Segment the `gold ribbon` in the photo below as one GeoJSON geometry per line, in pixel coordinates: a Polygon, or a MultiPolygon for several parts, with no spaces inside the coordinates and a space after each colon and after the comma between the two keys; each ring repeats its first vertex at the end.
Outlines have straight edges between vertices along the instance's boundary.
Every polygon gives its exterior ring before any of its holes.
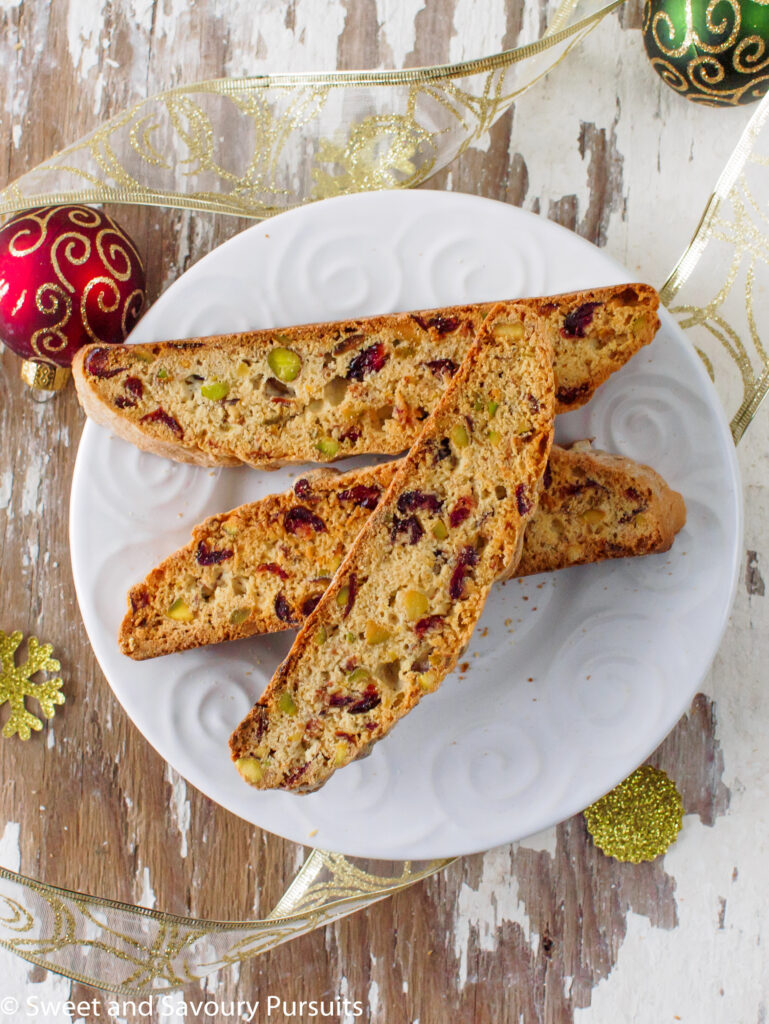
{"type": "Polygon", "coordinates": [[[769,95],[760,103],[731,155],[711,195],[693,239],[662,288],[661,300],[689,333],[710,374],[731,419],[731,428],[735,444],[741,439],[769,390],[769,360],[761,338],[763,326],[769,323],[766,307],[766,286],[769,280],[769,133],[766,129],[769,112],[769,95]]]}
{"type": "MultiPolygon", "coordinates": [[[[621,0],[586,13],[590,0],[565,0],[541,41],[467,64],[404,71],[278,76],[208,82],[166,92],[136,105],[0,191],[0,214],[10,214],[37,204],[112,202],[155,204],[263,218],[309,199],[365,189],[419,184],[477,139],[521,92],[549,70],[621,0]],[[221,132],[229,139],[251,139],[237,155],[240,170],[224,164],[213,140],[221,132]],[[301,140],[309,141],[311,157],[298,164],[308,171],[297,187],[287,173],[301,140]]],[[[357,861],[314,849],[272,912],[263,921],[223,922],[180,917],[61,889],[0,868],[0,944],[33,963],[99,988],[135,996],[177,988],[377,902],[445,868],[452,860],[401,864],[399,875],[385,876],[376,861],[357,861]]],[[[737,442],[769,389],[769,363],[760,341],[755,293],[769,254],[769,219],[756,196],[768,196],[769,140],[769,96],[756,111],[717,185],[693,240],[663,288],[663,300],[691,333],[712,375],[728,382],[725,404],[736,409],[731,427],[737,442]]]]}
{"type": "Polygon", "coordinates": [[[357,191],[418,185],[479,139],[521,94],[556,65],[606,15],[625,0],[562,0],[546,33],[540,39],[493,56],[456,64],[401,70],[264,75],[237,79],[217,79],[171,89],[139,102],[25,174],[0,192],[0,216],[36,206],[64,203],[122,203],[158,205],[263,218],[311,200],[357,191]]]}
{"type": "Polygon", "coordinates": [[[0,868],[0,944],[29,961],[80,982],[123,995],[136,996],[178,988],[222,968],[251,957],[386,898],[446,867],[450,860],[402,864],[400,874],[392,877],[371,872],[342,856],[314,849],[272,912],[263,920],[240,922],[200,920],[173,915],[58,888],[0,868]]]}

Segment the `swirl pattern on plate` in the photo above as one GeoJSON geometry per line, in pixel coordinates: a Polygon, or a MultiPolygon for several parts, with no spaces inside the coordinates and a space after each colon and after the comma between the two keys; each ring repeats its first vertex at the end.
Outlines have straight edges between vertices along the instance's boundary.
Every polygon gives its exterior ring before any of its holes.
{"type": "Polygon", "coordinates": [[[222,470],[176,462],[145,452],[122,440],[114,438],[102,429],[94,438],[92,471],[100,482],[94,489],[94,497],[105,514],[121,522],[122,526],[117,535],[124,534],[126,526],[130,526],[132,532],[156,535],[163,530],[178,529],[181,523],[195,524],[204,516],[222,470]]]}
{"type": "Polygon", "coordinates": [[[676,667],[672,661],[662,666],[656,654],[657,646],[667,651],[672,641],[661,615],[654,616],[631,607],[618,611],[601,611],[588,615],[559,642],[543,684],[543,696],[551,701],[554,718],[563,734],[577,734],[580,747],[591,750],[593,757],[615,757],[619,753],[633,751],[654,726],[665,703],[665,693],[676,667]]]}

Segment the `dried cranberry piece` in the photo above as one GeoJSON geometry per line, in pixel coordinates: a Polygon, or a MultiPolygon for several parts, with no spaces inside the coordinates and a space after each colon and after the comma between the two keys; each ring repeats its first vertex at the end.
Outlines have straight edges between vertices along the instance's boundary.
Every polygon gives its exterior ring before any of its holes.
{"type": "Polygon", "coordinates": [[[418,491],[407,491],[400,496],[397,502],[397,508],[403,515],[407,512],[423,509],[436,514],[442,510],[443,503],[435,494],[418,491]]]}
{"type": "Polygon", "coordinates": [[[543,477],[543,486],[545,490],[549,490],[549,489],[552,484],[552,473],[549,461],[545,469],[543,477]]]}
{"type": "Polygon", "coordinates": [[[459,525],[469,517],[474,504],[473,499],[467,495],[458,499],[449,514],[449,525],[453,528],[459,525]]]}
{"type": "Polygon", "coordinates": [[[454,331],[459,327],[460,322],[457,318],[451,317],[445,317],[441,315],[437,315],[428,321],[430,327],[434,328],[441,335],[454,331]]]}
{"type": "Polygon", "coordinates": [[[470,571],[471,567],[478,563],[478,554],[472,546],[465,546],[459,554],[457,561],[457,565],[450,580],[449,587],[449,593],[452,599],[458,599],[462,596],[464,589],[464,578],[470,571]]]}
{"type": "Polygon", "coordinates": [[[527,492],[526,484],[520,483],[516,488],[515,494],[518,511],[520,516],[524,516],[528,514],[532,507],[532,502],[527,492]]]}
{"type": "Polygon", "coordinates": [[[357,506],[372,510],[377,506],[381,493],[381,489],[375,485],[369,485],[359,484],[338,493],[338,500],[341,502],[350,501],[357,506]]]}
{"type": "Polygon", "coordinates": [[[124,371],[126,367],[107,368],[107,363],[109,356],[109,348],[95,348],[85,358],[84,366],[85,370],[93,376],[104,379],[112,377],[124,371]]]}
{"type": "Polygon", "coordinates": [[[375,685],[371,684],[366,689],[362,697],[354,703],[348,707],[348,714],[360,714],[365,713],[375,708],[381,703],[381,697],[375,685]]]}
{"type": "Polygon", "coordinates": [[[585,329],[589,326],[593,319],[594,311],[602,303],[594,302],[588,302],[581,305],[570,313],[566,315],[561,333],[565,337],[577,337],[581,338],[585,337],[585,329]]]}
{"type": "Polygon", "coordinates": [[[121,409],[134,408],[137,404],[136,400],[121,395],[117,395],[114,400],[114,405],[121,409]]]}
{"type": "Polygon", "coordinates": [[[309,481],[305,478],[299,478],[294,485],[294,492],[299,499],[309,500],[312,494],[312,489],[309,481]]]}
{"type": "Polygon", "coordinates": [[[439,314],[433,317],[426,319],[419,315],[412,314],[412,317],[424,331],[432,328],[440,335],[448,333],[457,330],[460,325],[459,318],[445,317],[439,314]]]}
{"type": "Polygon", "coordinates": [[[647,503],[642,503],[627,513],[624,513],[619,519],[619,523],[624,524],[629,522],[638,515],[646,511],[648,507],[647,503]]]}
{"type": "Polygon", "coordinates": [[[345,707],[354,702],[355,697],[351,695],[338,692],[330,694],[328,702],[331,707],[345,707]]]}
{"type": "Polygon", "coordinates": [[[284,784],[285,786],[289,786],[298,781],[308,770],[316,757],[312,757],[301,766],[290,773],[285,777],[284,784]]]}
{"type": "Polygon", "coordinates": [[[347,602],[343,614],[343,618],[347,617],[353,606],[358,589],[356,576],[354,573],[349,576],[347,585],[348,589],[348,593],[347,602]]]}
{"type": "Polygon", "coordinates": [[[382,342],[378,342],[365,349],[352,359],[348,367],[346,377],[350,380],[362,381],[364,376],[373,372],[378,372],[383,368],[389,357],[382,342]]]}
{"type": "Polygon", "coordinates": [[[632,486],[625,489],[625,496],[631,500],[636,502],[640,502],[641,496],[637,489],[632,486]]]}
{"type": "Polygon", "coordinates": [[[339,435],[340,442],[349,441],[350,443],[354,443],[361,438],[361,430],[355,426],[351,426],[339,435]]]}
{"type": "Polygon", "coordinates": [[[156,410],[141,417],[140,422],[158,422],[163,424],[179,437],[183,437],[183,431],[180,425],[175,418],[168,414],[162,407],[158,407],[156,410]]]}
{"type": "Polygon", "coordinates": [[[530,394],[527,396],[531,414],[535,415],[539,412],[540,406],[539,400],[532,394],[530,394]]]}
{"type": "Polygon", "coordinates": [[[254,720],[255,733],[254,740],[259,741],[267,729],[269,716],[267,707],[261,703],[257,703],[253,708],[249,716],[249,720],[254,720]]]}
{"type": "Polygon", "coordinates": [[[326,525],[322,519],[304,506],[294,506],[284,515],[284,527],[288,533],[307,537],[313,533],[326,532],[326,525]]]}
{"type": "Polygon", "coordinates": [[[455,362],[450,359],[438,359],[436,360],[427,361],[421,364],[425,366],[437,377],[446,377],[450,378],[454,376],[458,368],[455,362]]]}
{"type": "Polygon", "coordinates": [[[420,638],[424,636],[426,632],[436,627],[445,620],[445,616],[435,614],[425,617],[417,621],[414,627],[415,632],[420,638]]]}
{"type": "Polygon", "coordinates": [[[203,566],[207,566],[219,564],[233,557],[233,550],[229,549],[213,550],[209,549],[204,541],[200,541],[198,545],[196,558],[198,563],[203,566]]]}
{"type": "Polygon", "coordinates": [[[123,383],[124,388],[132,394],[138,399],[143,398],[144,389],[142,381],[138,377],[130,376],[123,383]]]}
{"type": "Polygon", "coordinates": [[[132,591],[130,595],[130,602],[132,610],[135,612],[149,605],[150,601],[149,595],[145,586],[132,591]]]}
{"type": "Polygon", "coordinates": [[[304,600],[301,605],[301,612],[304,617],[308,617],[314,610],[317,606],[323,594],[317,594],[309,597],[304,600]]]}
{"type": "Polygon", "coordinates": [[[434,461],[437,462],[441,461],[451,456],[451,446],[448,438],[444,437],[437,444],[437,445],[434,457],[434,461]]]}
{"type": "Polygon", "coordinates": [[[262,563],[257,566],[257,572],[268,572],[275,575],[284,580],[288,579],[289,575],[281,566],[276,563],[262,563]]]}
{"type": "Polygon", "coordinates": [[[291,606],[283,593],[279,593],[276,597],[274,603],[274,609],[278,618],[287,623],[294,624],[295,620],[291,606]]]}
{"type": "Polygon", "coordinates": [[[391,531],[391,539],[394,544],[400,533],[405,533],[409,544],[412,545],[417,543],[424,534],[424,529],[416,516],[412,515],[404,519],[394,516],[391,531]]]}
{"type": "Polygon", "coordinates": [[[353,744],[355,737],[351,734],[342,730],[335,730],[335,737],[337,738],[344,739],[353,744]]]}
{"type": "Polygon", "coordinates": [[[589,383],[585,382],[579,385],[571,387],[562,387],[557,389],[556,394],[556,398],[561,404],[568,405],[572,404],[589,392],[590,388],[589,383]]]}

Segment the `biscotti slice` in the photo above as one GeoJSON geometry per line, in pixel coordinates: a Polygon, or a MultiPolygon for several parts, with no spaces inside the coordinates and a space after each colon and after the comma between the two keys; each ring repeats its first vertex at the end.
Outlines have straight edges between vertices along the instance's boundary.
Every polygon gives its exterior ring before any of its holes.
{"type": "MultiPolygon", "coordinates": [[[[79,351],[72,366],[78,397],[87,415],[138,447],[173,459],[205,465],[234,465],[242,462],[258,468],[274,468],[288,462],[330,462],[345,456],[368,453],[399,453],[410,447],[462,361],[491,305],[481,304],[193,340],[142,345],[89,346],[79,351]]],[[[584,404],[603,381],[653,338],[659,326],[657,293],[650,286],[634,284],[524,301],[541,317],[542,327],[554,349],[557,411],[564,412],[584,404]]]]}
{"type": "Polygon", "coordinates": [[[231,754],[243,778],[257,787],[307,791],[322,785],[336,769],[362,755],[451,671],[472,633],[493,582],[514,570],[520,554],[524,528],[534,510],[552,439],[554,401],[551,347],[540,319],[525,302],[495,306],[451,384],[349,552],[260,699],[230,738],[231,754]],[[446,537],[436,538],[435,525],[446,523],[446,537]]]}
{"type": "MultiPolygon", "coordinates": [[[[393,478],[399,464],[395,461],[342,474],[324,468],[299,479],[290,491],[269,496],[206,520],[194,529],[191,543],[165,560],[128,593],[129,608],[118,635],[121,651],[137,660],[299,625],[316,605],[345,554],[393,478]]],[[[668,550],[685,519],[684,501],[654,470],[625,458],[592,449],[587,441],[568,449],[552,447],[538,505],[526,527],[523,550],[515,576],[557,570],[572,565],[668,550]]],[[[446,539],[451,520],[443,515],[430,527],[436,540],[446,539]]]]}

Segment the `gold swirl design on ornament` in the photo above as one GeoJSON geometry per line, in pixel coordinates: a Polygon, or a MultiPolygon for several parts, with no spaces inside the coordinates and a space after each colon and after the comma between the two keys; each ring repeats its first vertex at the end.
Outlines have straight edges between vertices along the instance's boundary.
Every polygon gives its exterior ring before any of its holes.
{"type": "Polygon", "coordinates": [[[689,91],[690,84],[686,78],[671,64],[661,58],[654,58],[651,62],[652,66],[666,83],[673,89],[683,94],[689,91]]]}
{"type": "Polygon", "coordinates": [[[63,271],[59,259],[59,249],[64,247],[63,257],[73,267],[82,266],[91,256],[91,244],[86,235],[71,231],[58,237],[52,245],[50,255],[51,263],[57,277],[70,292],[75,293],[75,286],[68,280],[63,271]],[[82,255],[78,256],[76,249],[77,245],[82,245],[82,255]]]}
{"type": "Polygon", "coordinates": [[[34,253],[45,241],[47,234],[47,217],[43,217],[30,212],[21,219],[18,229],[9,242],[9,251],[12,256],[22,258],[34,253]],[[23,247],[22,239],[33,233],[32,227],[21,227],[26,222],[31,222],[37,226],[40,232],[39,236],[35,242],[27,247],[23,247]]]}
{"type": "Polygon", "coordinates": [[[699,56],[687,63],[687,72],[692,83],[695,87],[707,92],[725,78],[725,71],[720,62],[711,56],[699,56]]]}
{"type": "Polygon", "coordinates": [[[92,291],[98,287],[102,286],[96,295],[96,302],[100,311],[106,313],[114,313],[120,305],[120,291],[113,278],[102,276],[91,279],[85,288],[82,295],[80,305],[80,313],[83,326],[89,337],[96,342],[110,342],[116,340],[111,338],[100,338],[95,332],[88,318],[87,309],[87,303],[92,291]],[[105,301],[105,294],[113,293],[111,304],[105,301]]]}
{"type": "Polygon", "coordinates": [[[135,289],[127,298],[124,303],[121,321],[122,332],[124,337],[129,333],[129,319],[136,320],[139,316],[144,305],[145,295],[144,291],[140,289],[135,289]]]}
{"type": "Polygon", "coordinates": [[[63,309],[63,315],[55,324],[46,326],[35,331],[30,338],[30,345],[33,351],[42,358],[59,352],[66,348],[68,340],[62,329],[69,321],[72,313],[72,301],[69,295],[57,283],[49,282],[40,286],[37,291],[35,297],[36,306],[39,312],[47,316],[58,316],[63,309]]]}
{"type": "Polygon", "coordinates": [[[82,205],[78,205],[71,208],[67,211],[68,218],[74,226],[82,228],[96,228],[103,222],[104,216],[98,211],[90,207],[82,205]]]}
{"type": "Polygon", "coordinates": [[[103,264],[109,273],[119,281],[125,281],[130,278],[132,266],[131,258],[122,242],[122,238],[110,228],[100,231],[96,240],[96,247],[103,264]],[[105,246],[105,238],[109,235],[113,235],[118,239],[105,246]]]}
{"type": "Polygon", "coordinates": [[[753,74],[769,66],[769,55],[765,56],[767,51],[766,42],[763,38],[757,35],[753,35],[740,41],[735,50],[733,57],[734,70],[742,73],[753,74]],[[753,52],[745,52],[751,47],[753,52]]]}
{"type": "Polygon", "coordinates": [[[652,19],[651,26],[654,41],[662,54],[667,57],[676,58],[682,57],[691,49],[695,47],[705,54],[717,54],[725,52],[736,42],[741,26],[741,10],[738,0],[710,0],[705,15],[705,26],[714,37],[728,31],[728,37],[715,45],[702,39],[695,28],[692,7],[692,0],[686,0],[685,12],[686,14],[684,36],[680,44],[674,45],[676,28],[670,15],[664,11],[658,11],[652,19]],[[715,7],[727,3],[734,17],[734,24],[729,31],[728,17],[725,13],[719,22],[714,21],[715,7]],[[669,40],[667,44],[662,41],[659,28],[660,24],[665,24],[669,40]]]}
{"type": "MultiPolygon", "coordinates": [[[[715,8],[725,3],[728,4],[734,16],[734,24],[726,40],[716,45],[712,45],[701,40],[698,34],[694,32],[693,39],[696,45],[706,53],[714,54],[721,53],[732,47],[738,38],[741,27],[741,6],[739,0],[710,0],[706,10],[705,23],[708,30],[713,36],[718,35],[728,30],[728,18],[725,13],[721,21],[717,23],[713,20],[715,8]]],[[[687,8],[688,16],[691,17],[691,8],[692,0],[687,0],[687,8]]]]}
{"type": "Polygon", "coordinates": [[[135,253],[132,246],[128,245],[126,236],[113,225],[104,229],[98,233],[96,240],[96,249],[107,271],[120,281],[125,281],[130,278],[132,270],[132,259],[128,249],[135,253]],[[112,235],[117,240],[105,245],[105,239],[112,235]]]}

